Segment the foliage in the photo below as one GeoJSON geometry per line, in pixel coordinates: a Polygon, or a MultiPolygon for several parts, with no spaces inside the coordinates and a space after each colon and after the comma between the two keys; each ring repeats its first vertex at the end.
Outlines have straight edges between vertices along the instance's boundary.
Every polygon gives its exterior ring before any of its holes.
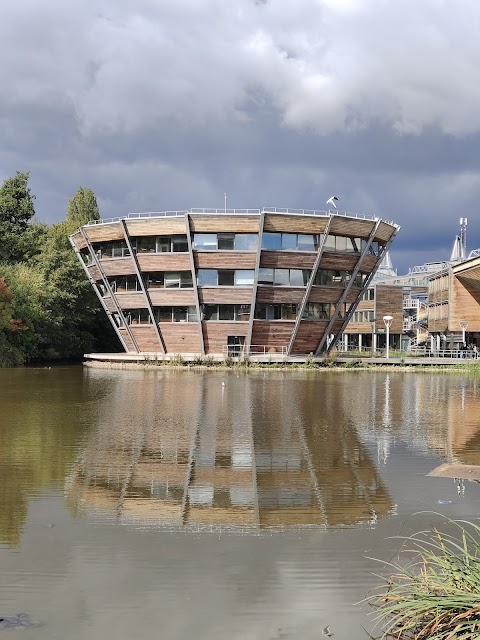
{"type": "Polygon", "coordinates": [[[6,233],[6,249],[0,249],[0,281],[2,285],[0,292],[0,366],[16,365],[31,361],[80,358],[85,352],[93,350],[99,345],[108,351],[118,351],[119,343],[69,242],[68,236],[87,221],[99,217],[98,205],[92,190],[80,188],[69,202],[66,220],[51,226],[29,221],[34,214],[33,203],[34,197],[28,188],[28,173],[17,173],[17,177],[8,179],[0,189],[0,234],[6,233]],[[18,331],[13,331],[11,324],[16,318],[18,331]]]}
{"type": "Polygon", "coordinates": [[[450,521],[457,535],[442,533],[435,529],[429,532],[422,532],[407,539],[403,553],[412,558],[406,564],[386,563],[387,567],[394,572],[377,593],[368,599],[376,607],[378,620],[384,625],[384,638],[399,640],[422,640],[426,638],[433,640],[444,640],[471,639],[480,637],[480,526],[472,523],[450,521]]]}
{"type": "Polygon", "coordinates": [[[0,188],[0,262],[7,261],[18,261],[22,259],[25,252],[26,235],[29,229],[28,224],[35,213],[33,202],[34,198],[28,187],[29,174],[17,172],[16,176],[7,179],[0,188]]]}

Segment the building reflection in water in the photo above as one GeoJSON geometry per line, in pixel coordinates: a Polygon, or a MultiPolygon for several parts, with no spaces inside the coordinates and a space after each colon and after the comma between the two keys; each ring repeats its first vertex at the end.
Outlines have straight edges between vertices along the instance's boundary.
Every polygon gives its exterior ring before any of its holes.
{"type": "Polygon", "coordinates": [[[371,457],[359,438],[357,429],[342,406],[336,386],[322,385],[320,394],[318,378],[295,377],[293,373],[274,375],[173,374],[158,376],[154,374],[134,383],[119,376],[113,392],[67,481],[67,501],[75,511],[143,526],[209,526],[259,528],[306,526],[372,525],[379,518],[394,512],[394,506],[371,457]]]}

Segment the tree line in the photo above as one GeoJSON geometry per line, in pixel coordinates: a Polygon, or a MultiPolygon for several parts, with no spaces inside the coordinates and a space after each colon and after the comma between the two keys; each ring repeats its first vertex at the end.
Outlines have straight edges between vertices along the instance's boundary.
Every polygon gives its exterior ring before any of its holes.
{"type": "Polygon", "coordinates": [[[83,353],[97,350],[106,351],[119,351],[120,344],[70,244],[68,236],[85,223],[100,217],[95,195],[91,189],[80,187],[68,203],[65,221],[50,226],[35,220],[34,196],[28,186],[29,174],[19,172],[6,180],[0,188],[0,366],[13,366],[39,361],[49,361],[81,358],[83,353]]]}

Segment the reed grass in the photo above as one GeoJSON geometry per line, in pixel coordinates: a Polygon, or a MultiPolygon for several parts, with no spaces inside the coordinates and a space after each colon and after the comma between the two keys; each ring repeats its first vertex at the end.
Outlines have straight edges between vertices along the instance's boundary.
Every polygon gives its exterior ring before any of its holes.
{"type": "Polygon", "coordinates": [[[375,608],[374,616],[383,633],[382,638],[393,640],[455,640],[480,638],[480,525],[461,521],[449,521],[454,533],[443,533],[435,529],[417,534],[404,540],[400,558],[408,557],[406,564],[399,562],[384,562],[391,575],[368,600],[375,608]]]}

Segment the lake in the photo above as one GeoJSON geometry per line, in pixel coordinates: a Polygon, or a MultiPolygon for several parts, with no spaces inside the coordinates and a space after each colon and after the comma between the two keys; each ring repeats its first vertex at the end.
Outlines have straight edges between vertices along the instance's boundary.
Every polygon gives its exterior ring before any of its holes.
{"type": "Polygon", "coordinates": [[[391,536],[408,535],[442,520],[435,513],[452,518],[478,519],[480,500],[479,483],[426,475],[444,462],[480,465],[480,376],[464,373],[381,371],[250,371],[118,370],[75,366],[0,370],[0,616],[14,621],[19,612],[29,615],[20,637],[46,639],[160,638],[164,640],[321,638],[323,627],[330,625],[334,640],[366,638],[362,625],[371,629],[367,605],[358,604],[379,581],[373,574],[383,569],[373,558],[391,559],[402,543],[391,536]]]}

